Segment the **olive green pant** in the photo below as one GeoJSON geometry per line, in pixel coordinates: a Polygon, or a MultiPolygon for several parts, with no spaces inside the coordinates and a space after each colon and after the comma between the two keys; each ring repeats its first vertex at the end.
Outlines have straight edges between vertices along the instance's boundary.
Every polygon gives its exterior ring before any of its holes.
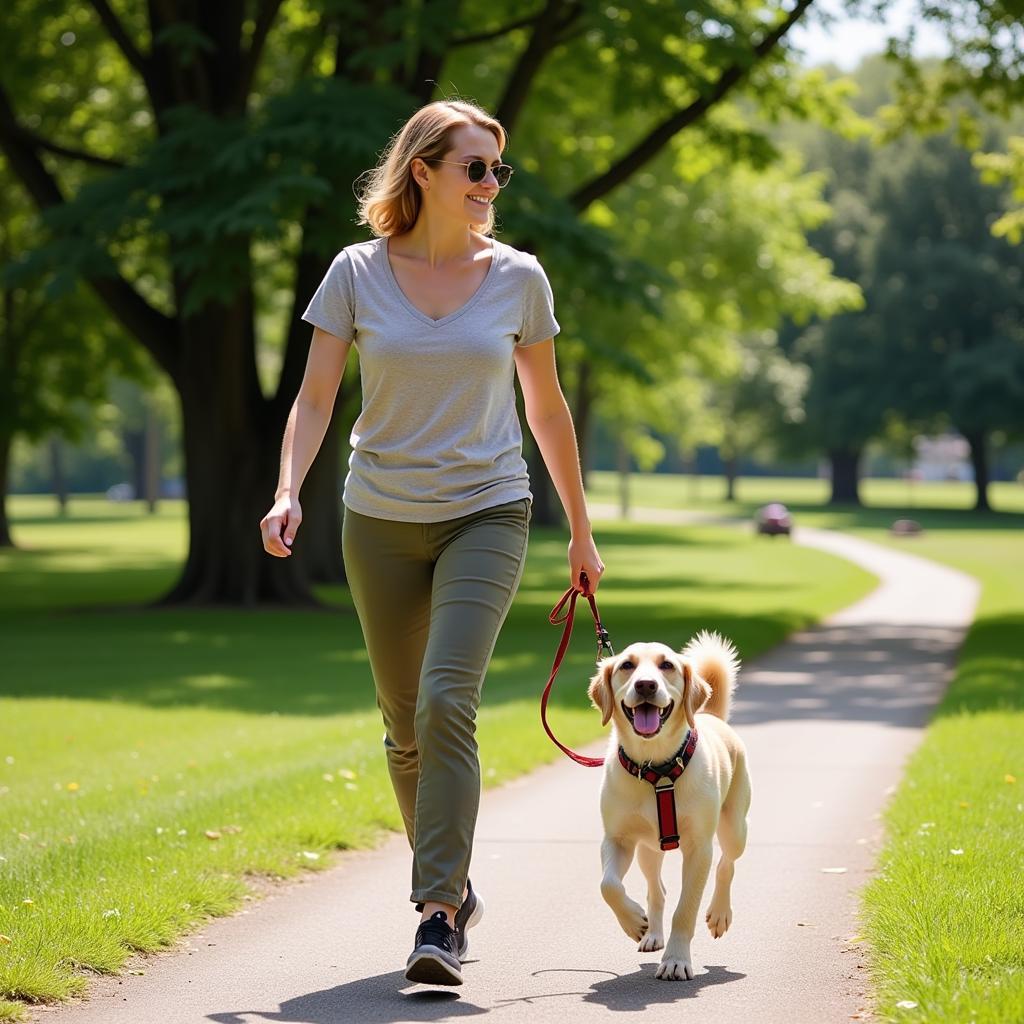
{"type": "Polygon", "coordinates": [[[343,554],[351,593],[363,633],[385,729],[384,743],[390,775],[413,854],[411,900],[460,905],[468,873],[482,782],[474,727],[483,681],[501,627],[519,585],[525,563],[531,506],[525,498],[442,522],[413,523],[371,518],[344,507],[343,554]]]}

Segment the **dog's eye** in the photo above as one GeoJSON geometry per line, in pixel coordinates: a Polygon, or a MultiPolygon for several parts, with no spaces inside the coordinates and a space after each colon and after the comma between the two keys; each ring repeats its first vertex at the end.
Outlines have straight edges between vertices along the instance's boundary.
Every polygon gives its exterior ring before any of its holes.
{"type": "Polygon", "coordinates": [[[675,665],[671,661],[667,660],[663,660],[659,667],[662,671],[671,671],[675,670],[675,665]]]}
{"type": "Polygon", "coordinates": [[[631,670],[635,668],[635,664],[630,660],[626,660],[621,662],[619,666],[619,670],[631,670]]]}

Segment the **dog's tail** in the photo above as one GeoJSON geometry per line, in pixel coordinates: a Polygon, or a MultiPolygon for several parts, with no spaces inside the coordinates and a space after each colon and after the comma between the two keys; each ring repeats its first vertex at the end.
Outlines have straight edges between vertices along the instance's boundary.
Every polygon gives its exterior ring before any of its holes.
{"type": "Polygon", "coordinates": [[[699,710],[716,716],[723,720],[729,720],[732,693],[735,687],[740,665],[738,653],[732,642],[718,633],[702,630],[688,642],[681,654],[692,662],[697,674],[707,682],[711,689],[711,696],[699,710]]]}

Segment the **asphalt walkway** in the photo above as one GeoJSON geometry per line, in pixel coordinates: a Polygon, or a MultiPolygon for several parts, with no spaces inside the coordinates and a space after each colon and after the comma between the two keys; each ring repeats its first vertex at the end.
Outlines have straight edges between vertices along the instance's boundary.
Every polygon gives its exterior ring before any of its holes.
{"type": "MultiPolygon", "coordinates": [[[[732,721],[748,747],[753,787],[748,846],[735,871],[732,929],[717,942],[704,929],[700,912],[693,950],[696,977],[687,983],[654,980],[660,953],[641,954],[622,932],[600,896],[599,772],[561,760],[483,796],[471,877],[488,904],[485,919],[473,932],[463,987],[444,991],[406,984],[403,971],[417,919],[405,898],[411,858],[403,837],[395,837],[378,850],[341,854],[336,868],[286,884],[232,917],[213,920],[168,953],[135,957],[121,976],[94,979],[87,1000],[35,1011],[31,1019],[56,1024],[257,1024],[263,1022],[383,1024],[487,1018],[493,1022],[581,1024],[643,1013],[645,1021],[675,1022],[693,1013],[716,1023],[811,1024],[869,1018],[862,944],[857,941],[857,893],[869,877],[882,837],[879,814],[945,685],[978,596],[977,582],[959,572],[855,538],[827,531],[798,528],[794,540],[859,563],[882,580],[871,595],[742,668],[732,721]]],[[[668,854],[665,864],[669,914],[679,893],[679,854],[668,854]]],[[[679,513],[636,511],[632,518],[681,522],[679,513]]],[[[642,900],[643,885],[635,865],[626,880],[632,894],[642,900]]],[[[635,639],[661,639],[615,636],[617,650],[635,639]]],[[[615,511],[596,506],[594,519],[615,511]]],[[[587,751],[603,754],[603,741],[587,751]]]]}

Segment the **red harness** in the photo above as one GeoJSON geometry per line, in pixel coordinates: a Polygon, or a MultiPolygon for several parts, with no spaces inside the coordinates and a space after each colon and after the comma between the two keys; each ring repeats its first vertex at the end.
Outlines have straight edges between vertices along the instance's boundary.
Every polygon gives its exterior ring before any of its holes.
{"type": "MultiPolygon", "coordinates": [[[[682,774],[693,755],[698,737],[697,730],[692,728],[685,742],[671,761],[656,767],[646,763],[639,765],[628,757],[620,745],[618,753],[620,763],[629,773],[654,785],[657,804],[661,848],[665,850],[679,848],[679,839],[674,796],[674,782],[682,774]]],[[[563,633],[553,664],[549,679],[541,697],[541,718],[544,729],[554,744],[575,762],[588,767],[604,766],[605,759],[584,756],[563,745],[554,735],[547,721],[546,710],[551,689],[568,645],[573,626],[575,606],[579,593],[575,588],[569,588],[549,614],[549,622],[555,625],[565,623],[563,633]],[[557,616],[568,599],[569,607],[562,617],[557,616]]],[[[614,656],[608,632],[601,622],[594,596],[588,592],[587,596],[595,623],[598,644],[597,661],[601,661],[603,650],[614,656]]],[[[589,583],[585,572],[580,572],[581,585],[589,590],[589,583]]]]}
{"type": "Polygon", "coordinates": [[[662,851],[679,848],[679,838],[674,796],[674,783],[683,773],[694,753],[698,737],[697,730],[693,727],[689,731],[686,741],[673,758],[661,765],[653,766],[648,762],[639,764],[628,757],[621,745],[618,750],[618,758],[623,767],[632,775],[654,785],[657,805],[660,844],[662,851]]]}

